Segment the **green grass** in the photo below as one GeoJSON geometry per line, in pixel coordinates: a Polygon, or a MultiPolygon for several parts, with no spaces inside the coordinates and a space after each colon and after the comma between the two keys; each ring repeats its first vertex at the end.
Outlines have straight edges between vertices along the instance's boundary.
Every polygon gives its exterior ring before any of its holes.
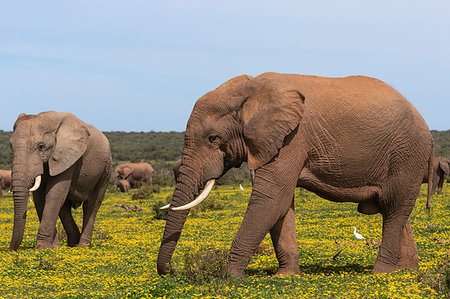
{"type": "MultiPolygon", "coordinates": [[[[269,235],[264,239],[262,246],[254,256],[247,269],[245,279],[198,276],[191,263],[193,257],[206,260],[216,258],[219,265],[224,252],[228,250],[244,214],[251,190],[250,185],[244,185],[244,193],[236,186],[216,186],[211,195],[205,202],[205,208],[199,208],[189,216],[172,260],[175,273],[161,278],[156,272],[156,259],[165,221],[155,219],[154,201],[164,202],[174,189],[165,187],[147,199],[131,200],[132,194],[108,193],[98,214],[92,245],[86,248],[68,248],[64,242],[59,250],[33,250],[39,221],[33,206],[30,202],[24,239],[18,252],[7,251],[12,231],[13,204],[11,195],[4,197],[0,209],[0,298],[29,298],[46,297],[83,298],[142,298],[154,297],[181,298],[205,297],[216,298],[355,298],[445,298],[446,293],[436,291],[446,257],[450,245],[450,185],[444,186],[444,194],[434,196],[432,216],[428,215],[425,210],[426,192],[424,187],[411,217],[414,236],[419,250],[420,271],[401,271],[389,274],[370,275],[378,249],[354,238],[351,227],[356,226],[361,234],[376,243],[381,237],[381,215],[368,216],[357,213],[355,203],[332,203],[303,190],[297,190],[295,202],[297,233],[301,274],[293,277],[275,277],[271,275],[277,271],[277,263],[269,235]],[[140,205],[144,210],[137,212],[124,212],[123,208],[115,206],[123,203],[131,206],[140,205]],[[339,250],[343,250],[336,258],[332,258],[339,250]]],[[[77,222],[82,221],[79,208],[75,213],[77,222]]],[[[197,266],[213,272],[214,267],[208,268],[197,266]]]]}

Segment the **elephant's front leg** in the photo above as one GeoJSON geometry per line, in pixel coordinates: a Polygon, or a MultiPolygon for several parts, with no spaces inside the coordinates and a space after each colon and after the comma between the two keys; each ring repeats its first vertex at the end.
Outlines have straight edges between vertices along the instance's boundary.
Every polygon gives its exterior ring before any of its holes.
{"type": "MultiPolygon", "coordinates": [[[[255,177],[253,191],[241,226],[232,244],[227,268],[233,276],[244,277],[244,271],[254,252],[268,232],[272,229],[282,237],[281,240],[276,238],[276,248],[281,250],[279,253],[283,256],[280,261],[283,268],[288,264],[294,268],[291,264],[295,262],[285,260],[283,251],[285,251],[286,245],[293,243],[290,239],[285,237],[295,231],[295,225],[293,222],[293,214],[288,214],[294,194],[298,176],[300,172],[301,168],[299,163],[291,163],[283,163],[283,159],[280,158],[258,169],[255,177]],[[287,214],[287,218],[280,219],[287,214]]],[[[297,259],[293,256],[292,260],[297,259]]]]}
{"type": "MultiPolygon", "coordinates": [[[[50,248],[55,248],[59,247],[59,241],[57,245],[54,240],[58,240],[56,233],[56,224],[60,210],[66,199],[70,187],[73,170],[70,168],[56,177],[53,177],[47,182],[45,198],[45,204],[42,212],[41,221],[38,232],[35,249],[50,248]]],[[[39,215],[39,209],[43,208],[36,206],[39,215]]]]}
{"type": "Polygon", "coordinates": [[[273,244],[279,264],[279,269],[275,275],[294,275],[300,273],[299,266],[299,258],[296,234],[294,206],[294,201],[292,198],[292,203],[286,215],[285,215],[278,220],[270,232],[273,244]]]}

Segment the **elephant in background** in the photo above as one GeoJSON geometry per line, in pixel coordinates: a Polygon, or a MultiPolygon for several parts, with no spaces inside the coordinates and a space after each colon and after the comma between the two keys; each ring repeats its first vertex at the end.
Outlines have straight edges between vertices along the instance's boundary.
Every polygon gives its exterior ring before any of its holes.
{"type": "MultiPolygon", "coordinates": [[[[436,188],[438,194],[442,194],[443,185],[445,177],[445,175],[450,175],[450,160],[444,157],[434,157],[433,161],[432,178],[432,195],[436,192],[436,188]]],[[[427,170],[424,175],[422,183],[428,183],[429,175],[427,170]]]]}
{"type": "Polygon", "coordinates": [[[120,191],[124,193],[127,193],[129,191],[130,187],[130,183],[125,179],[120,179],[117,183],[117,185],[120,191]]]}
{"type": "MultiPolygon", "coordinates": [[[[149,163],[143,162],[137,163],[128,163],[122,164],[116,167],[113,174],[113,178],[117,183],[121,180],[127,180],[131,188],[132,187],[136,187],[137,183],[141,181],[150,186],[152,185],[153,168],[149,163]]],[[[117,185],[119,188],[121,186],[117,185]]]]}
{"type": "Polygon", "coordinates": [[[14,224],[12,238],[9,249],[17,250],[23,238],[26,220],[28,192],[32,190],[35,207],[40,221],[35,248],[59,248],[59,242],[56,231],[56,224],[58,215],[66,232],[69,246],[85,246],[91,244],[95,218],[103,199],[112,170],[112,163],[110,145],[105,135],[91,125],[86,124],[70,113],[59,113],[52,111],[31,115],[21,114],[15,123],[10,142],[14,156],[12,166],[12,188],[14,200],[14,224]],[[78,207],[83,204],[83,223],[81,234],[70,210],[78,207]]]}
{"type": "Polygon", "coordinates": [[[169,274],[171,258],[190,209],[206,198],[216,180],[233,167],[238,167],[246,161],[250,170],[254,171],[253,190],[241,225],[231,245],[227,268],[232,275],[242,277],[249,261],[266,234],[270,233],[279,264],[278,274],[290,275],[299,273],[299,257],[295,231],[294,196],[296,186],[304,188],[326,199],[337,202],[356,202],[360,213],[371,214],[381,213],[383,220],[382,242],[372,273],[389,272],[405,268],[418,269],[418,252],[412,233],[409,216],[419,195],[424,171],[433,159],[433,140],[427,125],[415,108],[399,93],[383,82],[373,78],[358,76],[331,78],[290,74],[266,73],[256,77],[244,75],[233,78],[200,98],[196,103],[187,124],[180,172],[173,195],[157,259],[157,270],[160,275],[169,274]]]}
{"type": "Polygon", "coordinates": [[[10,190],[11,184],[11,170],[1,170],[0,168],[0,197],[3,197],[3,191],[6,187],[9,191],[10,190]]]}
{"type": "Polygon", "coordinates": [[[177,180],[177,179],[180,173],[181,159],[181,158],[179,159],[174,163],[172,168],[173,168],[174,177],[175,181],[176,184],[177,180]]]}

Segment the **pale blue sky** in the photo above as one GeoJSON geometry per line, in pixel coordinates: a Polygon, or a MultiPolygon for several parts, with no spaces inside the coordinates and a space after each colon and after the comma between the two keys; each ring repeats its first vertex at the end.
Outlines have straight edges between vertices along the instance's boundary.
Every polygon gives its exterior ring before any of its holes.
{"type": "Polygon", "coordinates": [[[93,1],[0,1],[0,97],[1,106],[0,129],[10,131],[19,113],[33,113],[50,110],[72,112],[84,121],[106,131],[183,131],[194,104],[199,97],[232,77],[242,74],[256,75],[268,71],[330,76],[365,75],[381,79],[400,91],[419,110],[431,129],[450,130],[450,1],[444,1],[220,1],[93,1]]]}

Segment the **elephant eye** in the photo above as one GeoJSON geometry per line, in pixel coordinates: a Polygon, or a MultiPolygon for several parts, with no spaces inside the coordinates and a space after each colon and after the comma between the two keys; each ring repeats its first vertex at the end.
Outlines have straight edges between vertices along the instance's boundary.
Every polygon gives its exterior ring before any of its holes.
{"type": "Polygon", "coordinates": [[[214,141],[218,140],[219,137],[217,135],[213,135],[208,138],[210,142],[216,142],[214,141]]]}
{"type": "Polygon", "coordinates": [[[39,144],[37,147],[39,151],[44,151],[46,147],[45,146],[44,144],[39,144]]]}

